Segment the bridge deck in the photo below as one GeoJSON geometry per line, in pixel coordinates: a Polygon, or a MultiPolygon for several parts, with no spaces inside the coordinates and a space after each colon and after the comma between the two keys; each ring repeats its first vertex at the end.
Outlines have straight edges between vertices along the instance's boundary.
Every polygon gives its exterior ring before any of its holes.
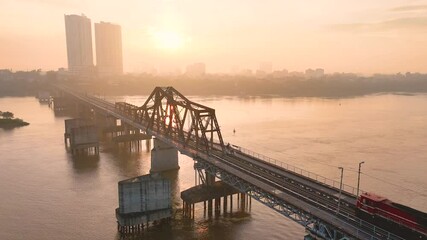
{"type": "MultiPolygon", "coordinates": [[[[239,151],[235,151],[233,155],[236,156],[236,159],[243,159],[245,162],[256,165],[270,172],[271,175],[279,176],[285,180],[289,181],[293,181],[295,184],[299,184],[307,190],[315,192],[319,194],[324,194],[332,198],[332,197],[338,202],[339,193],[339,189],[325,184],[295,173],[284,168],[280,166],[272,164],[248,155],[239,151]]],[[[356,206],[356,196],[348,192],[342,191],[341,201],[345,202],[349,206],[356,206]]]]}

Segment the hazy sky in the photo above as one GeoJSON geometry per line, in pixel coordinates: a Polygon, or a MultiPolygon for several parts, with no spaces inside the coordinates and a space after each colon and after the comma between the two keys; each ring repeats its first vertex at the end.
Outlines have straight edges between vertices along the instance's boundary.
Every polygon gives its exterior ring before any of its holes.
{"type": "Polygon", "coordinates": [[[156,68],[164,71],[183,70],[186,65],[196,62],[205,62],[208,72],[228,72],[232,69],[257,68],[261,62],[273,62],[273,69],[303,70],[320,67],[329,72],[339,71],[363,73],[367,74],[376,72],[391,73],[411,71],[427,72],[427,0],[276,0],[123,0],[119,1],[99,0],[0,0],[0,69],[27,70],[38,68],[49,70],[67,66],[66,53],[64,14],[84,14],[94,22],[105,21],[116,23],[122,26],[124,68],[126,72],[138,72],[156,68]]]}

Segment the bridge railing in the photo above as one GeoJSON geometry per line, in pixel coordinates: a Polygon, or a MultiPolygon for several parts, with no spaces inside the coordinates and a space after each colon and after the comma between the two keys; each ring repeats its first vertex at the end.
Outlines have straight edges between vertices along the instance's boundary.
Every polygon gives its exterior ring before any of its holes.
{"type": "MultiPolygon", "coordinates": [[[[253,151],[247,149],[240,146],[232,145],[241,152],[245,154],[264,161],[274,165],[278,166],[287,170],[303,176],[324,184],[331,186],[338,189],[340,188],[340,182],[336,181],[306,170],[300,168],[283,162],[253,151]]],[[[355,195],[357,194],[357,190],[355,187],[345,184],[342,185],[342,190],[351,194],[355,195]]],[[[364,192],[363,190],[359,189],[360,192],[364,192]]]]}

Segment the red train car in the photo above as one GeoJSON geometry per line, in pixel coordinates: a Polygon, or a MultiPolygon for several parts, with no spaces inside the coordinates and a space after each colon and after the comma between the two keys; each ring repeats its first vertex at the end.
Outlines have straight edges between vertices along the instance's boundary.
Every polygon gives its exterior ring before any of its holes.
{"type": "Polygon", "coordinates": [[[407,239],[427,239],[427,213],[422,212],[412,208],[393,202],[386,198],[372,193],[363,193],[358,199],[356,204],[357,208],[357,212],[360,217],[396,234],[404,237],[407,239]],[[410,236],[410,238],[406,237],[410,236]]]}

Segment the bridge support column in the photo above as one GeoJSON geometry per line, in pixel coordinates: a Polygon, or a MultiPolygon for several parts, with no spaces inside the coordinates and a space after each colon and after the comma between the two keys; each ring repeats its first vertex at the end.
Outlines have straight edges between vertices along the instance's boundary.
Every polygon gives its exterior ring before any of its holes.
{"type": "Polygon", "coordinates": [[[53,97],[52,102],[53,100],[53,108],[55,113],[64,112],[69,111],[72,105],[71,100],[65,97],[53,97]]]}
{"type": "MultiPolygon", "coordinates": [[[[206,185],[213,185],[215,182],[215,176],[207,172],[205,172],[206,180],[206,185]]],[[[214,200],[210,199],[208,201],[208,217],[211,217],[212,215],[213,205],[213,201],[214,200]]]]}
{"type": "Polygon", "coordinates": [[[97,133],[96,127],[92,125],[90,125],[71,129],[70,142],[70,146],[72,155],[75,155],[83,153],[89,155],[99,155],[99,141],[97,133]]]}
{"type": "Polygon", "coordinates": [[[147,139],[146,142],[146,151],[149,152],[151,147],[151,139],[147,139]]]}
{"type": "Polygon", "coordinates": [[[110,137],[113,138],[117,136],[121,135],[121,134],[123,130],[123,126],[118,126],[117,123],[118,122],[117,118],[114,117],[110,115],[103,116],[105,115],[99,115],[96,122],[97,122],[97,125],[100,126],[100,127],[102,131],[105,135],[110,137]]]}
{"type": "Polygon", "coordinates": [[[223,212],[225,216],[227,213],[227,200],[228,196],[224,196],[223,199],[223,212]]]}
{"type": "Polygon", "coordinates": [[[106,125],[105,117],[106,119],[106,117],[97,112],[94,112],[93,115],[93,120],[96,125],[98,129],[98,131],[101,137],[101,135],[106,125]]]}
{"type": "Polygon", "coordinates": [[[215,216],[219,216],[220,215],[221,207],[221,200],[220,198],[216,198],[215,201],[215,216]]]}
{"type": "Polygon", "coordinates": [[[94,111],[89,107],[79,102],[75,102],[74,105],[74,114],[79,117],[81,118],[85,118],[93,120],[94,116],[94,111]]]}
{"type": "Polygon", "coordinates": [[[233,195],[230,195],[230,213],[234,212],[233,211],[233,195]]]}
{"type": "Polygon", "coordinates": [[[154,146],[151,153],[151,167],[150,172],[159,172],[163,171],[179,169],[178,158],[178,151],[174,147],[170,146],[154,137],[154,146]]]}

